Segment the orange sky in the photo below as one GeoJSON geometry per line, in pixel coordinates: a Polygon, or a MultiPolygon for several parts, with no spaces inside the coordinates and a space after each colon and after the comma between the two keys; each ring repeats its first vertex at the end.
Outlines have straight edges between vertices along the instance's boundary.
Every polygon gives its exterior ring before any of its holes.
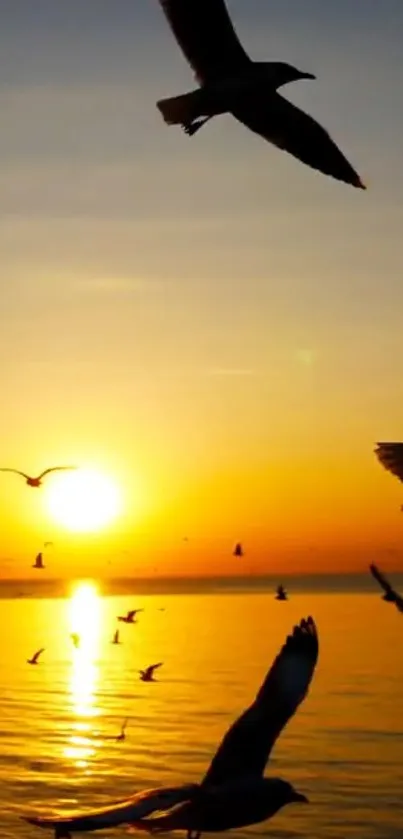
{"type": "Polygon", "coordinates": [[[155,100],[190,88],[192,77],[156,4],[119,4],[115,9],[87,0],[85,14],[78,0],[72,0],[67,11],[50,4],[41,24],[12,6],[2,22],[2,108],[9,115],[0,139],[0,178],[2,183],[0,357],[2,394],[0,462],[36,473],[54,462],[88,465],[109,475],[121,489],[125,507],[113,527],[88,537],[63,531],[47,514],[42,491],[30,490],[16,476],[0,474],[1,575],[25,575],[45,539],[55,540],[47,574],[76,573],[86,562],[91,573],[224,574],[241,569],[230,553],[237,539],[245,544],[244,572],[358,569],[383,554],[393,566],[403,568],[403,487],[380,467],[372,452],[377,439],[403,439],[403,304],[401,234],[403,223],[401,151],[402,117],[392,103],[400,100],[403,68],[391,0],[369,11],[365,26],[346,1],[319,12],[313,0],[287,11],[283,4],[230,3],[247,48],[257,57],[289,60],[318,75],[318,81],[287,88],[287,95],[324,123],[371,187],[365,194],[324,178],[264,143],[227,118],[219,118],[191,140],[160,122],[155,100]]]}

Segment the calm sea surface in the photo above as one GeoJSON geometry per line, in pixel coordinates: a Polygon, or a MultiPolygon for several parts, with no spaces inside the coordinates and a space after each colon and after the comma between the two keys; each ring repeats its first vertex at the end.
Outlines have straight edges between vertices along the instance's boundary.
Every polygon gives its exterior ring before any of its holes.
{"type": "Polygon", "coordinates": [[[3,837],[47,835],[19,820],[22,813],[104,805],[147,787],[197,781],[206,768],[225,729],[254,696],[261,681],[292,625],[302,617],[312,613],[320,633],[320,659],[309,696],[279,739],[267,772],[290,780],[311,799],[310,806],[290,805],[270,822],[233,836],[269,833],[279,838],[390,837],[401,833],[403,817],[403,616],[374,594],[297,593],[287,603],[277,603],[269,593],[198,594],[103,597],[89,583],[79,583],[69,599],[7,599],[1,601],[3,643],[0,650],[0,709],[1,713],[0,788],[3,837]],[[120,624],[122,645],[111,645],[117,615],[136,607],[144,607],[136,627],[120,624]],[[137,669],[160,660],[164,662],[153,685],[139,682],[137,669]],[[121,721],[129,716],[126,741],[118,743],[107,738],[119,733],[121,721]],[[38,667],[28,666],[25,661],[41,646],[47,647],[38,667]],[[72,631],[81,634],[81,648],[75,649],[69,636],[72,631]]]}

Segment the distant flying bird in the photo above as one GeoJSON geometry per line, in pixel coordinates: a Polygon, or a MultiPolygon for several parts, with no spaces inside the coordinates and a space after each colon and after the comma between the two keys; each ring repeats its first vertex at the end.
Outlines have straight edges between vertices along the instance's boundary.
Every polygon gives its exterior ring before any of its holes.
{"type": "Polygon", "coordinates": [[[144,611],[144,609],[140,608],[142,609],[137,609],[126,612],[128,613],[124,616],[118,616],[118,621],[123,622],[128,624],[132,624],[136,622],[136,615],[140,612],[144,611]]]}
{"type": "Polygon", "coordinates": [[[240,43],[229,16],[224,0],[160,0],[160,4],[181,50],[194,71],[200,87],[190,93],[158,101],[157,106],[167,124],[180,124],[188,135],[192,135],[214,116],[228,112],[249,129],[279,148],[286,151],[309,166],[355,187],[366,189],[359,176],[325,130],[314,119],[278,94],[278,89],[284,85],[302,79],[314,79],[315,76],[282,62],[256,62],[251,60],[240,43]]]}
{"type": "Polygon", "coordinates": [[[120,635],[119,630],[116,630],[113,636],[111,643],[115,645],[117,645],[121,643],[120,640],[120,635]]]}
{"type": "Polygon", "coordinates": [[[82,815],[70,817],[27,817],[26,821],[39,827],[55,830],[56,836],[65,837],[71,832],[95,830],[125,824],[150,832],[186,831],[189,837],[206,832],[220,832],[259,823],[274,816],[283,806],[294,802],[307,803],[308,799],[288,782],[281,779],[263,775],[269,757],[278,737],[306,696],[314,673],[318,657],[318,638],[314,620],[309,617],[294,628],[277,656],[263,682],[254,701],[231,726],[223,738],[206,774],[201,783],[169,788],[158,788],[141,793],[108,809],[102,808],[82,815]]]}
{"type": "Polygon", "coordinates": [[[385,469],[395,476],[403,483],[403,442],[378,442],[375,451],[375,453],[379,461],[385,469]]]}
{"type": "Polygon", "coordinates": [[[119,741],[123,741],[125,738],[125,732],[128,722],[128,718],[126,718],[122,724],[120,734],[116,736],[116,740],[119,741]]]}
{"type": "Polygon", "coordinates": [[[289,598],[285,589],[281,584],[277,588],[277,592],[275,598],[277,600],[281,601],[285,601],[289,598]]]}
{"type": "Polygon", "coordinates": [[[140,675],[140,679],[145,682],[156,681],[154,678],[154,671],[163,665],[163,661],[152,665],[143,670],[139,671],[140,675]]]}
{"type": "Polygon", "coordinates": [[[32,566],[33,568],[38,569],[43,569],[46,567],[43,563],[43,556],[42,552],[39,552],[36,557],[35,560],[34,564],[32,566]]]}
{"type": "Polygon", "coordinates": [[[31,665],[37,665],[40,656],[45,650],[45,648],[40,648],[32,657],[32,658],[27,660],[27,663],[31,665]]]}
{"type": "Polygon", "coordinates": [[[370,564],[370,572],[377,581],[385,593],[382,598],[387,602],[394,603],[399,612],[403,612],[403,597],[396,592],[384,575],[375,564],[370,564]]]}
{"type": "Polygon", "coordinates": [[[244,553],[243,548],[241,543],[236,543],[236,544],[233,551],[233,556],[238,557],[243,557],[244,555],[244,553]]]}
{"type": "Polygon", "coordinates": [[[45,541],[44,544],[44,548],[46,548],[52,546],[53,546],[54,543],[51,541],[45,541]]]}
{"type": "Polygon", "coordinates": [[[45,470],[37,477],[31,477],[25,473],[21,471],[15,469],[9,468],[0,468],[0,471],[7,472],[11,472],[20,475],[26,479],[26,485],[33,487],[40,487],[42,483],[43,478],[48,474],[55,471],[72,470],[78,468],[74,466],[60,466],[54,467],[45,470]]]}
{"type": "Polygon", "coordinates": [[[76,648],[79,648],[80,644],[80,635],[77,633],[74,632],[70,634],[70,637],[73,643],[76,648]]]}

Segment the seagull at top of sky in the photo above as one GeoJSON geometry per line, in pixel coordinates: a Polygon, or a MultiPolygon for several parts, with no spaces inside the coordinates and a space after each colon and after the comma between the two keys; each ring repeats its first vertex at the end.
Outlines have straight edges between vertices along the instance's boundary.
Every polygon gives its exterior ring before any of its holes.
{"type": "Polygon", "coordinates": [[[139,671],[140,675],[140,679],[145,682],[156,681],[154,677],[154,671],[163,665],[163,661],[152,665],[143,670],[139,671]]]}
{"type": "Polygon", "coordinates": [[[159,788],[140,793],[123,802],[85,814],[71,817],[23,817],[30,823],[43,828],[54,829],[57,839],[67,839],[73,832],[97,830],[124,824],[151,832],[186,831],[189,839],[194,839],[204,832],[220,832],[259,823],[274,816],[283,806],[294,802],[307,803],[307,798],[288,782],[279,778],[265,777],[263,773],[277,739],[306,696],[315,670],[319,651],[317,630],[313,618],[309,617],[295,626],[274,661],[253,702],[231,726],[224,736],[201,783],[168,788],[159,788]],[[163,811],[162,815],[152,816],[157,811],[163,811]]]}
{"type": "Polygon", "coordinates": [[[39,658],[41,655],[45,650],[45,648],[41,648],[37,651],[36,651],[32,658],[27,660],[27,663],[31,665],[37,665],[38,663],[39,658]]]}
{"type": "Polygon", "coordinates": [[[275,599],[281,601],[285,601],[289,598],[288,597],[287,593],[283,585],[280,584],[277,588],[275,599]]]}
{"type": "Polygon", "coordinates": [[[32,568],[38,569],[42,569],[46,568],[43,562],[43,556],[42,552],[39,552],[36,557],[35,560],[34,565],[33,563],[32,568]]]}
{"type": "Polygon", "coordinates": [[[26,479],[26,485],[33,487],[40,487],[42,483],[44,477],[50,473],[57,471],[72,470],[78,468],[74,466],[57,466],[44,470],[40,475],[36,477],[32,477],[21,471],[16,469],[8,468],[0,468],[0,471],[5,472],[11,472],[20,475],[26,479]]]}
{"type": "Polygon", "coordinates": [[[393,587],[390,584],[384,575],[374,563],[369,566],[372,575],[377,581],[385,593],[382,598],[387,602],[394,603],[399,612],[403,612],[403,597],[397,593],[393,587]]]}
{"type": "Polygon", "coordinates": [[[118,616],[118,621],[123,622],[128,624],[132,624],[136,622],[136,617],[138,613],[144,611],[143,607],[138,609],[136,609],[126,612],[128,613],[124,616],[118,616]]]}
{"type": "Polygon", "coordinates": [[[309,166],[355,187],[366,189],[359,176],[325,130],[312,118],[278,93],[278,89],[284,85],[302,79],[315,79],[314,75],[300,70],[284,62],[257,62],[250,59],[238,38],[223,0],[159,0],[161,6],[179,46],[193,70],[200,87],[186,94],[158,101],[157,106],[167,124],[180,124],[188,135],[193,135],[211,118],[220,114],[229,113],[248,128],[279,148],[286,151],[309,166]]]}
{"type": "Polygon", "coordinates": [[[233,551],[233,556],[237,557],[241,557],[244,556],[244,551],[241,543],[236,543],[236,544],[233,551]]]}
{"type": "Polygon", "coordinates": [[[120,640],[120,634],[118,629],[117,629],[114,634],[111,642],[112,644],[117,645],[121,643],[120,640]]]}
{"type": "Polygon", "coordinates": [[[70,637],[75,647],[75,648],[79,648],[80,644],[80,636],[78,633],[74,632],[70,634],[70,637]]]}

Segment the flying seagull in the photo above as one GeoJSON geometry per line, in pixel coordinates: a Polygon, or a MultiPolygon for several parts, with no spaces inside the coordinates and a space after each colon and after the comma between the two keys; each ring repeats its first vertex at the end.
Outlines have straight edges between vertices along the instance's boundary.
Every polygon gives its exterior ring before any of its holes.
{"type": "Polygon", "coordinates": [[[35,560],[34,564],[32,566],[33,568],[38,569],[43,569],[46,567],[43,563],[43,556],[42,552],[39,552],[36,557],[35,560]]]}
{"type": "Polygon", "coordinates": [[[126,738],[125,732],[128,722],[128,718],[126,718],[122,724],[120,734],[115,737],[116,741],[122,741],[126,738]]]}
{"type": "Polygon", "coordinates": [[[241,543],[236,543],[236,544],[233,551],[233,556],[237,557],[241,557],[245,555],[244,554],[243,548],[241,543]]]}
{"type": "Polygon", "coordinates": [[[112,644],[116,645],[121,644],[119,634],[120,636],[119,630],[117,629],[114,634],[111,642],[112,644]]]}
{"type": "Polygon", "coordinates": [[[193,70],[200,87],[194,91],[175,97],[158,101],[157,106],[167,124],[180,124],[188,135],[192,135],[214,116],[228,112],[249,129],[279,148],[286,151],[309,166],[355,187],[366,189],[359,176],[325,130],[310,116],[282,97],[277,91],[283,85],[302,79],[315,79],[313,75],[281,62],[256,62],[251,60],[238,39],[227,10],[224,0],[159,0],[176,40],[193,70]]]}
{"type": "Polygon", "coordinates": [[[281,601],[286,601],[288,598],[287,592],[281,583],[277,588],[275,599],[281,601]]]}
{"type": "Polygon", "coordinates": [[[276,778],[265,778],[263,774],[272,749],[278,737],[307,694],[314,672],[318,656],[318,637],[314,621],[310,616],[294,628],[273,663],[250,707],[238,718],[226,733],[201,783],[172,788],[160,788],[141,793],[129,800],[88,814],[69,818],[47,817],[25,817],[28,822],[43,828],[54,829],[57,839],[66,839],[74,832],[95,830],[125,824],[150,832],[186,831],[190,839],[204,832],[220,832],[261,822],[271,817],[285,805],[294,802],[307,802],[306,796],[298,792],[289,782],[276,778]],[[157,811],[164,811],[162,815],[146,818],[157,811]]]}
{"type": "Polygon", "coordinates": [[[396,592],[390,584],[384,575],[375,564],[371,564],[370,569],[371,573],[383,590],[385,592],[382,599],[387,602],[394,603],[399,612],[403,612],[403,597],[396,592]]]}
{"type": "Polygon", "coordinates": [[[40,648],[32,657],[32,658],[27,660],[27,663],[31,665],[37,665],[40,656],[45,650],[45,648],[40,648]]]}
{"type": "Polygon", "coordinates": [[[143,670],[139,671],[141,680],[146,682],[155,681],[154,676],[154,671],[163,665],[163,661],[152,665],[143,670]]]}
{"type": "Polygon", "coordinates": [[[128,613],[124,616],[118,616],[118,621],[123,622],[128,624],[132,624],[136,622],[136,615],[140,612],[144,611],[144,609],[140,608],[142,609],[136,609],[126,612],[128,613]]]}
{"type": "Polygon", "coordinates": [[[54,467],[44,470],[40,475],[36,477],[32,477],[23,472],[22,471],[10,468],[0,468],[0,471],[7,472],[11,472],[20,475],[26,479],[26,485],[33,487],[40,487],[42,483],[44,477],[51,472],[69,470],[78,468],[74,466],[60,466],[54,467]]]}

